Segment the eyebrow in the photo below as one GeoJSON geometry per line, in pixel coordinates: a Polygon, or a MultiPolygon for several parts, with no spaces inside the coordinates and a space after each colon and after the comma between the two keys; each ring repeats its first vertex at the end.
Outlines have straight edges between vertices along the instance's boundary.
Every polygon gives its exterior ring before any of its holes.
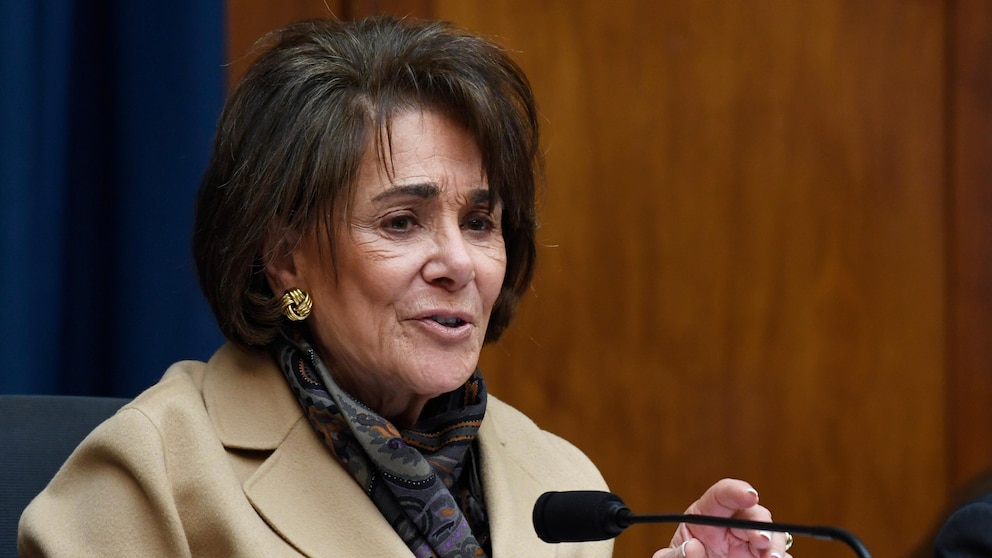
{"type": "Polygon", "coordinates": [[[435,183],[417,183],[409,184],[399,185],[384,191],[378,194],[372,198],[371,202],[379,202],[383,200],[394,198],[411,196],[426,199],[436,198],[440,193],[440,189],[435,183]]]}
{"type": "MultiPolygon", "coordinates": [[[[438,185],[433,183],[416,183],[410,184],[398,185],[382,192],[373,197],[371,201],[375,203],[385,200],[401,197],[413,196],[427,200],[437,198],[440,194],[440,189],[438,185]]],[[[470,203],[478,205],[487,204],[490,200],[490,191],[487,189],[480,188],[470,191],[468,198],[470,203]]]]}
{"type": "Polygon", "coordinates": [[[489,190],[480,188],[472,190],[469,194],[469,199],[470,203],[477,205],[481,205],[488,204],[491,199],[491,194],[489,190]]]}

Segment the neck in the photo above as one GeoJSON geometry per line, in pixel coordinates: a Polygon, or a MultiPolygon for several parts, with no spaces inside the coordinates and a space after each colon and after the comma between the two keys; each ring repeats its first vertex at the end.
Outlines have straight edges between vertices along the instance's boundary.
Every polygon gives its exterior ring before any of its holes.
{"type": "Polygon", "coordinates": [[[408,427],[416,424],[426,404],[433,396],[405,393],[394,393],[380,385],[360,385],[352,381],[350,375],[340,373],[336,370],[332,370],[331,374],[338,385],[341,389],[374,411],[380,416],[399,428],[408,427]]]}

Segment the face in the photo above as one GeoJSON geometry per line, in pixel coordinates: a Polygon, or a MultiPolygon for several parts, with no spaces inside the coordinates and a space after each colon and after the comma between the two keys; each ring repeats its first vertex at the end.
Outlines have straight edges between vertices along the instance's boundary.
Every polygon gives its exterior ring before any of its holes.
{"type": "Polygon", "coordinates": [[[501,207],[490,207],[487,181],[483,173],[480,153],[472,138],[454,121],[434,111],[410,111],[393,118],[387,156],[388,174],[374,148],[367,149],[356,181],[356,190],[347,223],[337,229],[334,250],[337,277],[326,250],[319,250],[315,234],[303,239],[284,268],[268,270],[275,293],[297,286],[310,293],[314,307],[308,322],[320,355],[328,362],[338,384],[386,417],[403,424],[415,422],[424,403],[430,398],[457,388],[467,380],[477,366],[489,318],[503,281],[507,257],[500,227],[501,207]]]}

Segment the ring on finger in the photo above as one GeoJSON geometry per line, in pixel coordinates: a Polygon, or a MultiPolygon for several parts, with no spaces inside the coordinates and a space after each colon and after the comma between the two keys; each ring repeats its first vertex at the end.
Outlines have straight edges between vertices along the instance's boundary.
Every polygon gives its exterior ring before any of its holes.
{"type": "Polygon", "coordinates": [[[788,551],[793,545],[794,539],[793,541],[793,537],[790,532],[785,532],[785,550],[788,551]]]}

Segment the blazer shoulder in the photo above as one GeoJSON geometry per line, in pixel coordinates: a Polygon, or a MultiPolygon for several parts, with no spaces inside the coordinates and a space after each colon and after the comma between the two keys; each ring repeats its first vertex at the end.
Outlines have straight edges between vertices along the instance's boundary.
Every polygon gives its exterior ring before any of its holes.
{"type": "Polygon", "coordinates": [[[569,477],[588,480],[592,485],[605,488],[605,483],[599,470],[588,456],[574,444],[554,433],[544,430],[529,417],[514,407],[490,395],[482,433],[492,436],[504,449],[507,455],[518,461],[526,468],[549,469],[543,474],[548,474],[552,477],[569,477]]]}
{"type": "Polygon", "coordinates": [[[206,363],[195,361],[181,361],[170,366],[159,381],[146,389],[124,405],[106,422],[117,422],[120,415],[143,415],[145,420],[158,429],[170,423],[183,422],[195,416],[199,420],[204,420],[206,413],[202,393],[202,380],[206,367],[206,363]]]}

